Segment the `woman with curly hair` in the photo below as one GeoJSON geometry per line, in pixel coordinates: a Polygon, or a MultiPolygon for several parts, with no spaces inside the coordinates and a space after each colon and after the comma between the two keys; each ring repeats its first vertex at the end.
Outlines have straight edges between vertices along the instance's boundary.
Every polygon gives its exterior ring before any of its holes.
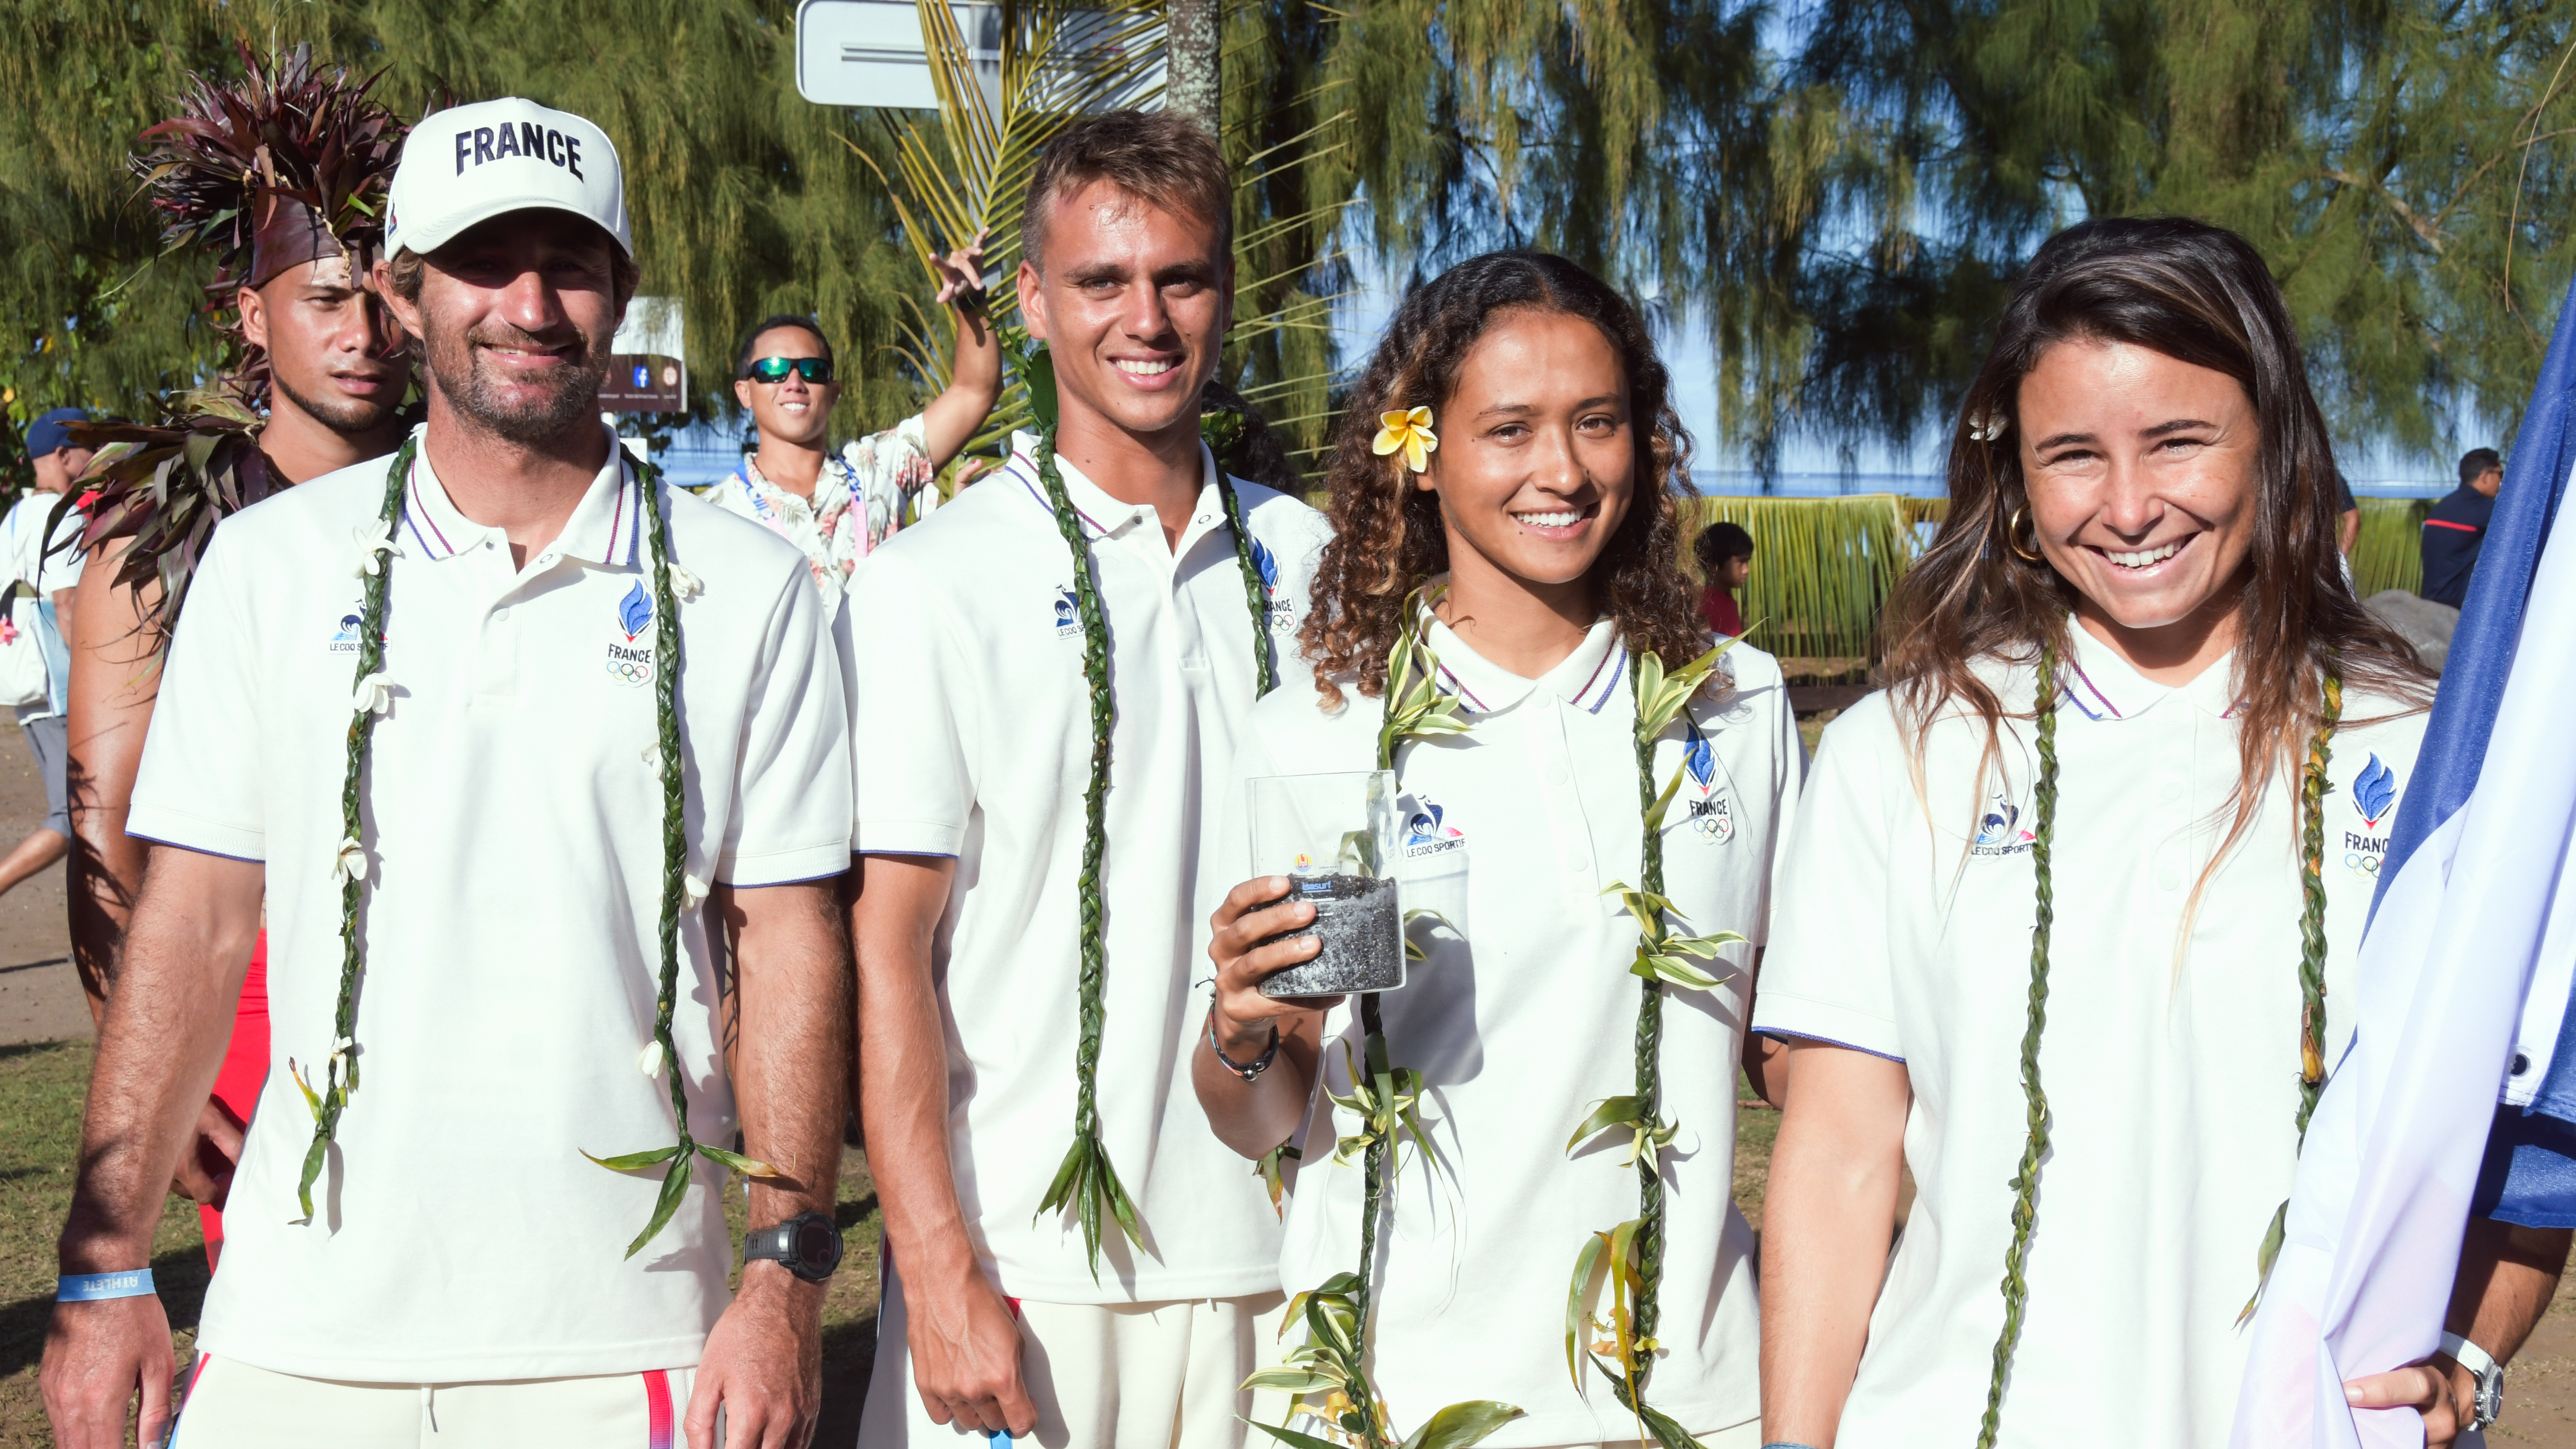
{"type": "MultiPolygon", "coordinates": [[[[1763,1388],[1768,1439],[1795,1446],[2215,1446],[2228,1441],[2247,1353],[2243,1322],[2270,1271],[2302,1138],[2323,1082],[2352,1035],[2354,962],[2392,823],[2413,773],[2431,682],[2407,647],[2363,611],[2337,558],[2337,471],[2285,306],[2260,257],[2236,235],[2185,219],[2100,219],[2057,234],[2021,277],[1955,426],[1947,519],[1890,604],[1883,691],[1847,711],[1827,730],[1786,867],[1756,1029],[1790,1039],[1793,1080],[1765,1202],[1763,1388]],[[1902,1167],[1917,1191],[1891,1260],[1902,1167]]],[[[2447,1358],[2349,1386],[2356,1405],[2416,1404],[2436,1445],[2470,1418],[2447,1358]]],[[[2502,1356],[2521,1335],[2471,1315],[2456,1326],[2502,1356]]],[[[2461,1275],[2472,1308],[2487,1277],[2483,1267],[2461,1275]]]]}
{"type": "Polygon", "coordinates": [[[1417,955],[1402,989],[1350,998],[1273,999],[1261,982],[1318,954],[1287,876],[1245,880],[1213,911],[1215,992],[1194,1067],[1198,1095],[1220,1137],[1248,1158],[1299,1152],[1283,1247],[1283,1285],[1356,1335],[1315,1334],[1257,1382],[1302,1393],[1307,1411],[1356,1444],[1393,1444],[1435,1418],[1479,1425],[1489,1446],[1758,1441],[1753,1236],[1730,1202],[1735,1084],[1774,854],[1804,767],[1776,663],[1742,644],[1717,657],[1677,558],[1676,510],[1689,446],[1642,320],[1611,288],[1560,257],[1509,250],[1465,262],[1408,295],[1357,386],[1328,471],[1333,523],[1301,637],[1307,666],[1254,709],[1233,770],[1231,842],[1243,842],[1246,782],[1262,776],[1393,769],[1399,783],[1396,877],[1417,955]]]}

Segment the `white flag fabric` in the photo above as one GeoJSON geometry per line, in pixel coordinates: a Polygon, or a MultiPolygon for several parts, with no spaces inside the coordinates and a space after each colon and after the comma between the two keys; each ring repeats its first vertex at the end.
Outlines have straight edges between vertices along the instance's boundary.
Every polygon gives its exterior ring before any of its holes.
{"type": "Polygon", "coordinates": [[[2486,540],[2413,781],[2404,797],[2357,967],[2356,1036],[2327,1087],[2306,1137],[2287,1217],[2285,1240],[2251,1329],[2251,1352],[2231,1442],[2236,1449],[2419,1449],[2422,1423],[2414,1409],[2351,1410],[2341,1383],[2415,1362],[2436,1350],[2473,1194],[2518,1040],[2556,1039],[2576,944],[2576,883],[2567,883],[2576,792],[2576,528],[2552,537],[2551,525],[2576,457],[2576,293],[2570,293],[2486,540]]]}

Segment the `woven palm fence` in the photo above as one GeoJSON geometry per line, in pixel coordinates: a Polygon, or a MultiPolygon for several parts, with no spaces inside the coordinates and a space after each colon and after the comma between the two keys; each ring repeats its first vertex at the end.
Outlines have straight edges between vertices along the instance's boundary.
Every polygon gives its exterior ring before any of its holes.
{"type": "Polygon", "coordinates": [[[2362,498],[2357,501],[2360,512],[2359,529],[2351,556],[2357,591],[2363,599],[2387,589],[2418,591],[2421,585],[2420,539],[2423,521],[2430,511],[2431,499],[2362,498]]]}
{"type": "Polygon", "coordinates": [[[1876,657],[1876,628],[1880,609],[1898,578],[1921,551],[1917,525],[1939,519],[1947,501],[1884,493],[1816,498],[1718,496],[1700,499],[1685,515],[1686,543],[1713,521],[1736,522],[1752,536],[1756,550],[1750,580],[1739,602],[1751,642],[1781,657],[1794,678],[1833,679],[1861,677],[1876,657]]]}

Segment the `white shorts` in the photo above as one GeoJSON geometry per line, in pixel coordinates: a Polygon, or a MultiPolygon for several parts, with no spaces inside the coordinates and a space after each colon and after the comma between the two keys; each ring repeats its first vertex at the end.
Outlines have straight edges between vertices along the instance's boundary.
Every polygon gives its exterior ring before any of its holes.
{"type": "MultiPolygon", "coordinates": [[[[1017,1301],[1023,1379],[1039,1414],[1037,1430],[1020,1444],[1063,1449],[1245,1449],[1257,1396],[1275,1424],[1286,1407],[1283,1398],[1240,1391],[1241,1381],[1268,1363],[1260,1355],[1273,1346],[1285,1295],[1274,1292],[1257,1297],[1130,1304],[1072,1305],[1017,1301]]],[[[987,1449],[987,1436],[931,1421],[912,1382],[902,1288],[890,1261],[884,1270],[876,1352],[858,1441],[859,1449],[987,1449]]]]}
{"type": "Polygon", "coordinates": [[[327,1445],[334,1449],[676,1449],[694,1375],[693,1367],[621,1375],[481,1383],[388,1384],[333,1381],[273,1373],[233,1360],[201,1356],[196,1364],[169,1449],[281,1449],[285,1446],[327,1445]]]}

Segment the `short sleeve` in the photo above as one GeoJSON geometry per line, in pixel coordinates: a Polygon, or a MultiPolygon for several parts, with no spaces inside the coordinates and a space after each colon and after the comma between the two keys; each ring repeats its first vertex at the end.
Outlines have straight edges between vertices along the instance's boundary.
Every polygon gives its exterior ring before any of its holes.
{"type": "Polygon", "coordinates": [[[1820,1041],[1902,1061],[1906,1052],[1897,1026],[1889,922],[1892,883],[1889,785],[1904,780],[1903,762],[1889,757],[1901,747],[1883,695],[1860,706],[1829,728],[1802,796],[1778,868],[1770,938],[1758,982],[1752,1029],[1758,1033],[1820,1041]]]}
{"type": "Polygon", "coordinates": [[[859,575],[848,606],[855,686],[851,769],[856,785],[855,850],[862,853],[958,856],[976,797],[976,782],[968,747],[979,718],[973,675],[983,656],[957,643],[942,606],[942,592],[920,577],[902,549],[881,556],[859,575]]]}
{"type": "Polygon", "coordinates": [[[717,878],[735,886],[754,887],[828,878],[848,870],[850,801],[847,707],[839,657],[819,610],[824,605],[800,568],[787,574],[779,604],[771,611],[761,652],[764,665],[750,682],[731,816],[717,878]]]}
{"type": "Polygon", "coordinates": [[[253,613],[242,593],[262,570],[231,545],[235,535],[219,529],[192,583],[184,625],[170,640],[127,822],[130,837],[258,863],[266,859],[262,753],[267,734],[262,703],[274,693],[265,687],[258,641],[269,636],[249,623],[253,613]]]}
{"type": "Polygon", "coordinates": [[[1771,938],[1771,925],[1779,898],[1781,882],[1795,832],[1807,776],[1807,760],[1784,679],[1771,693],[1769,731],[1772,736],[1770,791],[1774,820],[1770,835],[1771,859],[1767,862],[1759,907],[1753,916],[1757,927],[1750,933],[1754,947],[1765,947],[1771,938]]]}
{"type": "Polygon", "coordinates": [[[858,476],[863,495],[874,498],[890,492],[915,490],[931,476],[925,414],[915,414],[891,428],[846,445],[842,457],[858,476]]]}
{"type": "Polygon", "coordinates": [[[56,549],[42,560],[40,590],[48,594],[76,587],[82,579],[86,562],[86,549],[79,544],[86,529],[86,515],[77,508],[66,513],[53,535],[52,546],[56,549]]]}

